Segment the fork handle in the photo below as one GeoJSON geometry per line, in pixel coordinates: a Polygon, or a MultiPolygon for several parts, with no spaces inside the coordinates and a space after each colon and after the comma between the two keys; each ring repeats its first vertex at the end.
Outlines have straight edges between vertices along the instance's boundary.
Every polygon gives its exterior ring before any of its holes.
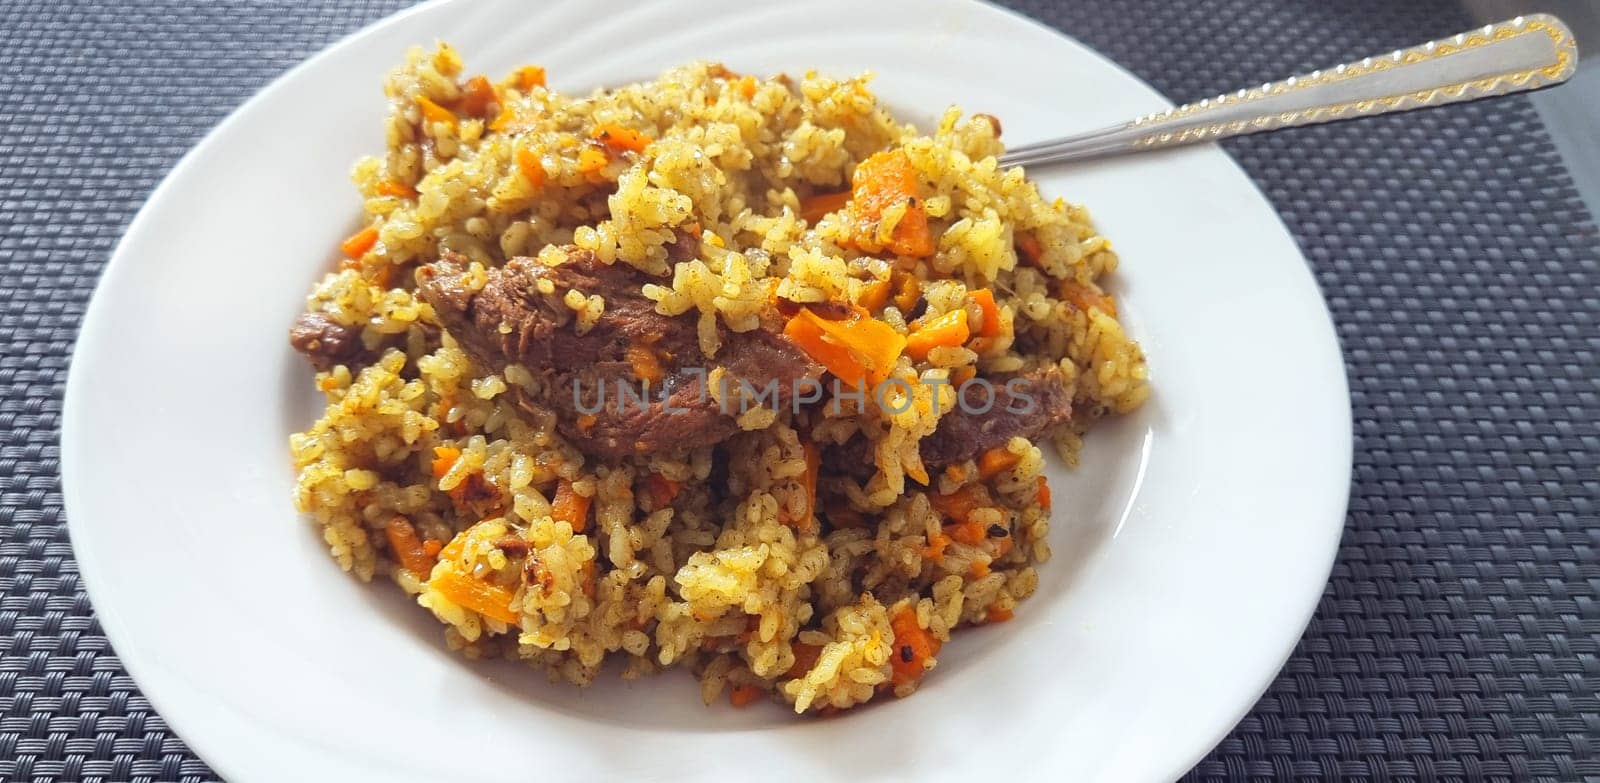
{"type": "Polygon", "coordinates": [[[1028,165],[1163,148],[1272,130],[1444,105],[1542,88],[1568,80],[1576,68],[1579,53],[1572,32],[1559,18],[1546,14],[1530,14],[1465,32],[1455,36],[1180,106],[1097,131],[1014,148],[1001,157],[1001,165],[1028,165]]]}

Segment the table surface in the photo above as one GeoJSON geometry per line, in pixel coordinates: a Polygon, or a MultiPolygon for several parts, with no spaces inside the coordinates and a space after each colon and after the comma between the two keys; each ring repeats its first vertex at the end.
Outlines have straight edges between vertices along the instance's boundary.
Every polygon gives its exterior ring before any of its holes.
{"type": "MultiPolygon", "coordinates": [[[[1190,775],[1194,779],[1517,780],[1600,779],[1600,381],[1600,268],[1595,227],[1539,117],[1524,97],[1235,140],[1225,144],[1268,195],[1305,251],[1334,315],[1350,378],[1356,444],[1348,521],[1337,561],[1317,612],[1292,658],[1255,708],[1190,775]]],[[[215,775],[165,725],[118,663],[84,594],[63,523],[58,450],[62,391],[76,329],[99,272],[130,217],[176,160],[228,112],[280,72],[341,36],[405,4],[394,0],[207,3],[11,0],[0,6],[0,223],[0,321],[0,780],[203,780],[215,775]]],[[[1017,9],[1081,39],[1180,101],[1457,32],[1471,23],[1461,6],[1438,0],[1196,0],[1012,0],[1017,9]]]]}

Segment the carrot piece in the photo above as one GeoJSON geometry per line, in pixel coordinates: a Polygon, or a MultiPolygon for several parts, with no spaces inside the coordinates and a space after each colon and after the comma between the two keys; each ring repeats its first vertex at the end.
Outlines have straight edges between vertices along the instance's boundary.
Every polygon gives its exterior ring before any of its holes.
{"type": "Polygon", "coordinates": [[[670,504],[680,492],[682,487],[681,483],[667,478],[659,473],[651,473],[644,479],[645,489],[653,499],[655,508],[660,509],[670,504]]]}
{"type": "Polygon", "coordinates": [[[971,521],[964,521],[957,524],[947,525],[943,528],[944,534],[952,540],[969,545],[979,545],[987,538],[987,530],[982,524],[971,521]]]}
{"type": "Polygon", "coordinates": [[[546,71],[542,66],[526,65],[517,69],[513,74],[518,87],[521,92],[526,93],[536,86],[544,86],[546,82],[546,71]]]}
{"type": "Polygon", "coordinates": [[[552,515],[555,519],[568,522],[574,531],[580,533],[586,528],[588,513],[592,498],[581,496],[575,492],[571,481],[562,478],[558,484],[554,500],[552,502],[552,515]]]}
{"type": "Polygon", "coordinates": [[[609,158],[602,150],[591,147],[584,147],[579,153],[577,168],[580,173],[587,174],[593,174],[602,170],[609,162],[609,158]]]}
{"type": "Polygon", "coordinates": [[[950,373],[949,378],[953,386],[959,389],[961,386],[970,381],[975,377],[977,372],[975,367],[971,365],[964,365],[954,369],[950,373]]]}
{"type": "Polygon", "coordinates": [[[1040,506],[1047,511],[1051,510],[1052,501],[1051,492],[1046,477],[1040,475],[1037,480],[1036,498],[1040,506]]]}
{"type": "Polygon", "coordinates": [[[945,550],[951,542],[950,538],[941,532],[931,535],[928,539],[928,544],[924,547],[922,552],[925,558],[933,560],[936,562],[942,562],[945,550]]]}
{"type": "Polygon", "coordinates": [[[523,114],[511,106],[505,106],[494,119],[489,122],[488,130],[493,132],[510,133],[521,133],[531,129],[534,124],[532,118],[523,114]]]}
{"type": "Polygon", "coordinates": [[[378,230],[376,226],[368,226],[350,237],[340,244],[340,250],[347,256],[353,259],[359,259],[372,249],[378,241],[378,230]]]}
{"type": "Polygon", "coordinates": [[[403,517],[395,517],[385,528],[386,537],[393,555],[398,563],[420,579],[426,579],[434,564],[434,559],[428,555],[422,541],[418,539],[414,526],[403,517]]]}
{"type": "Polygon", "coordinates": [[[985,560],[975,559],[969,568],[969,574],[976,579],[980,579],[988,575],[991,571],[989,563],[985,560]]]}
{"type": "Polygon", "coordinates": [[[930,503],[940,514],[956,522],[965,522],[973,510],[983,506],[985,502],[979,495],[979,486],[969,484],[949,494],[933,494],[929,496],[930,503]]]}
{"type": "Polygon", "coordinates": [[[905,606],[891,618],[895,649],[890,656],[892,671],[891,683],[896,686],[919,680],[926,670],[929,659],[936,655],[942,643],[928,631],[919,627],[914,607],[905,606]]]}
{"type": "Polygon", "coordinates": [[[378,195],[399,198],[414,198],[418,195],[416,189],[398,180],[385,180],[376,187],[375,191],[378,195]]]}
{"type": "Polygon", "coordinates": [[[757,700],[762,696],[762,690],[754,686],[744,685],[739,685],[731,689],[730,694],[730,703],[737,708],[742,708],[757,700]]]}
{"type": "Polygon", "coordinates": [[[856,303],[868,312],[879,311],[888,303],[893,286],[892,279],[885,279],[864,285],[856,303]]]}
{"type": "Polygon", "coordinates": [[[856,387],[865,382],[877,384],[886,379],[906,345],[906,338],[887,324],[874,318],[859,308],[852,308],[851,317],[836,321],[824,319],[808,308],[802,308],[787,323],[784,333],[787,337],[846,384],[856,387]]]}
{"type": "Polygon", "coordinates": [[[593,600],[597,590],[597,567],[594,559],[585,560],[581,569],[581,574],[583,582],[582,588],[586,596],[593,600]]]}
{"type": "Polygon", "coordinates": [[[443,547],[442,542],[437,539],[430,538],[422,541],[422,551],[429,559],[437,558],[441,552],[443,547]]]}
{"type": "Polygon", "coordinates": [[[470,116],[483,117],[487,115],[490,106],[499,100],[493,86],[485,75],[477,75],[468,80],[464,86],[462,97],[458,106],[462,112],[470,116]]]}
{"type": "Polygon", "coordinates": [[[934,244],[926,210],[921,201],[921,183],[909,157],[902,148],[876,153],[858,164],[852,176],[851,216],[856,227],[855,240],[860,249],[872,251],[885,248],[904,256],[923,257],[933,254],[934,244]],[[905,211],[886,242],[880,242],[877,236],[881,218],[887,210],[902,203],[906,205],[905,211]]]}
{"type": "Polygon", "coordinates": [[[1037,265],[1041,259],[1043,251],[1042,246],[1036,235],[1030,231],[1016,235],[1016,245],[1026,260],[1032,264],[1037,265]]]}
{"type": "Polygon", "coordinates": [[[519,171],[536,191],[545,185],[546,175],[539,158],[533,151],[524,147],[518,147],[515,152],[516,163],[519,171]]]}
{"type": "Polygon", "coordinates": [[[1080,310],[1087,311],[1091,309],[1099,309],[1114,318],[1118,315],[1114,299],[1109,295],[1091,286],[1081,284],[1073,280],[1064,280],[1060,287],[1060,298],[1069,301],[1080,310]]]}
{"type": "Polygon", "coordinates": [[[635,376],[639,379],[654,384],[659,383],[667,374],[655,352],[648,346],[637,344],[631,344],[625,350],[625,356],[635,376]]]}
{"type": "Polygon", "coordinates": [[[831,193],[825,193],[815,194],[801,201],[800,206],[800,216],[809,223],[815,224],[828,214],[835,212],[845,207],[851,196],[851,192],[847,190],[831,193]]]}
{"type": "Polygon", "coordinates": [[[908,273],[897,271],[891,276],[895,283],[895,292],[893,296],[894,303],[903,315],[908,315],[921,297],[921,286],[916,277],[908,273]]]}
{"type": "Polygon", "coordinates": [[[460,573],[450,569],[446,569],[429,580],[429,586],[454,603],[489,618],[513,625],[518,622],[518,615],[509,608],[515,594],[506,589],[460,573]]]}
{"type": "Polygon", "coordinates": [[[424,96],[419,96],[416,100],[424,118],[428,122],[441,122],[452,123],[456,122],[456,115],[448,109],[424,96]]]}
{"type": "Polygon", "coordinates": [[[436,479],[442,478],[451,468],[460,457],[462,452],[459,448],[447,446],[439,446],[434,448],[434,458],[431,464],[432,475],[436,479]]]}
{"type": "Polygon", "coordinates": [[[1001,334],[1003,330],[1002,314],[991,289],[985,288],[968,292],[970,296],[983,312],[983,321],[978,333],[981,337],[993,337],[1001,334]]]}
{"type": "Polygon", "coordinates": [[[751,75],[745,75],[740,78],[738,82],[738,88],[741,95],[747,100],[752,99],[756,93],[757,87],[756,79],[751,75]]]}
{"type": "Polygon", "coordinates": [[[967,320],[967,313],[965,309],[956,309],[918,325],[907,337],[905,349],[907,354],[918,360],[925,359],[933,348],[942,346],[957,347],[965,343],[970,335],[967,320]]]}
{"type": "Polygon", "coordinates": [[[654,141],[649,136],[632,129],[612,123],[598,125],[593,132],[592,137],[606,146],[616,150],[627,150],[637,152],[642,152],[654,141]]]}
{"type": "Polygon", "coordinates": [[[1012,610],[991,607],[988,611],[985,618],[985,623],[996,623],[1008,621],[1013,618],[1014,614],[1012,610]]]}
{"type": "Polygon", "coordinates": [[[1020,460],[1020,456],[1008,450],[1003,446],[989,449],[980,456],[979,463],[979,475],[983,478],[989,478],[1016,465],[1020,460]]]}
{"type": "Polygon", "coordinates": [[[930,479],[925,466],[921,464],[919,459],[918,464],[905,466],[904,470],[907,477],[912,479],[922,486],[929,486],[930,479]]]}

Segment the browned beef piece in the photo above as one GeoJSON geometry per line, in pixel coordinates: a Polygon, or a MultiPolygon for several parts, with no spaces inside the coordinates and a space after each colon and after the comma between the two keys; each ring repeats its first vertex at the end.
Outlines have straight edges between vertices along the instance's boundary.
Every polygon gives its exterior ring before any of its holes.
{"type": "Polygon", "coordinates": [[[1014,436],[1033,437],[1050,428],[1071,420],[1072,402],[1058,370],[1032,372],[993,380],[989,388],[973,382],[964,390],[965,407],[959,405],[942,416],[935,431],[920,442],[919,451],[925,465],[932,469],[974,458],[989,449],[1006,444],[1014,436]]]}
{"type": "Polygon", "coordinates": [[[786,338],[766,327],[739,333],[720,328],[721,348],[709,361],[700,351],[694,316],[663,316],[641,292],[641,285],[656,281],[623,264],[602,264],[589,252],[569,247],[566,262],[552,266],[531,258],[516,258],[490,273],[486,286],[473,293],[462,284],[467,262],[451,254],[423,268],[419,294],[432,305],[443,326],[480,365],[500,369],[513,361],[547,377],[548,396],[536,402],[557,412],[559,430],[586,452],[606,458],[661,451],[674,452],[719,442],[738,430],[734,422],[705,391],[705,374],[720,366],[736,384],[741,379],[759,389],[776,380],[779,405],[787,405],[795,382],[802,377],[818,377],[822,370],[786,338]],[[655,388],[666,388],[666,399],[656,392],[642,406],[618,393],[618,384],[640,388],[627,354],[630,347],[641,347],[655,356],[666,376],[655,388]],[[590,329],[579,335],[572,313],[561,300],[570,289],[605,298],[604,312],[590,329]],[[539,292],[540,280],[550,281],[551,293],[539,292]],[[591,411],[602,396],[606,406],[591,411]]]}
{"type": "MultiPolygon", "coordinates": [[[[919,452],[924,464],[930,471],[977,457],[989,449],[1004,445],[1014,436],[1033,438],[1048,429],[1070,420],[1072,415],[1071,401],[1059,372],[1053,369],[988,379],[989,387],[974,382],[965,390],[966,407],[960,405],[943,413],[936,431],[919,442],[919,452]]],[[[872,472],[873,457],[865,440],[857,437],[828,450],[827,464],[861,468],[867,476],[872,472]]]]}
{"type": "Polygon", "coordinates": [[[317,370],[326,370],[338,364],[355,364],[367,353],[361,340],[361,327],[343,325],[332,319],[328,314],[320,312],[306,312],[297,317],[290,328],[289,337],[291,346],[306,357],[317,370]]]}

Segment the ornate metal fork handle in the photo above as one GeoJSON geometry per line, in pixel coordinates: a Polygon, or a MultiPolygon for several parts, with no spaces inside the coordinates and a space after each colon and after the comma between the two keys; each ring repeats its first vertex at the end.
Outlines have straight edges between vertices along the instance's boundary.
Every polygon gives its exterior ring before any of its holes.
{"type": "Polygon", "coordinates": [[[1573,34],[1561,20],[1546,14],[1532,14],[1409,48],[1176,107],[1097,131],[1016,147],[1000,158],[1003,165],[1026,165],[1073,160],[1195,143],[1283,128],[1438,106],[1542,88],[1566,81],[1575,70],[1579,56],[1573,34]]]}

